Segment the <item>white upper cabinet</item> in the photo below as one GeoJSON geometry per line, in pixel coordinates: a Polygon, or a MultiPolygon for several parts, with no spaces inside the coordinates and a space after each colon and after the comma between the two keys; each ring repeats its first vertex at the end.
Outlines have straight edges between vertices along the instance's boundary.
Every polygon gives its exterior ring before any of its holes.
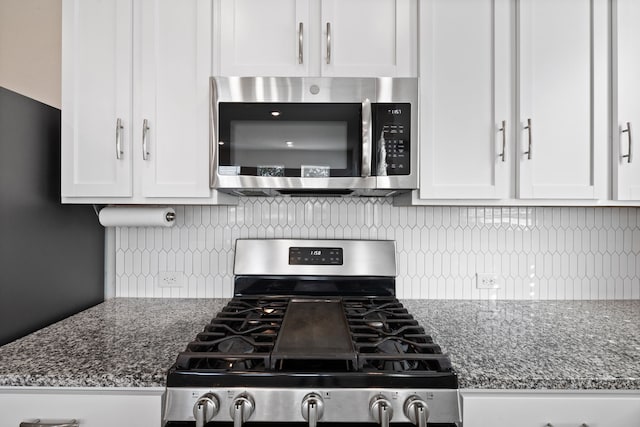
{"type": "Polygon", "coordinates": [[[328,76],[361,76],[365,77],[386,76],[416,76],[415,56],[417,41],[417,24],[415,3],[410,0],[321,0],[321,74],[328,76]]]}
{"type": "Polygon", "coordinates": [[[214,70],[216,74],[230,76],[306,76],[310,75],[367,77],[372,76],[416,76],[417,11],[416,0],[215,0],[214,70]]]}
{"type": "Polygon", "coordinates": [[[514,11],[509,0],[424,0],[420,5],[420,15],[421,125],[421,154],[420,197],[440,199],[458,198],[463,199],[499,199],[509,197],[509,183],[513,152],[512,89],[513,46],[510,41],[510,13],[514,11]]]}
{"type": "Polygon", "coordinates": [[[519,30],[519,112],[517,157],[519,170],[519,198],[574,199],[591,199],[606,198],[606,153],[608,137],[607,96],[607,0],[521,0],[519,4],[518,26],[519,30]]]}
{"type": "Polygon", "coordinates": [[[134,155],[140,165],[142,180],[141,194],[146,197],[210,197],[209,182],[209,81],[211,66],[211,0],[184,1],[180,0],[142,0],[136,3],[135,44],[135,94],[135,139],[139,144],[134,150],[134,155]]]}
{"type": "Polygon", "coordinates": [[[613,165],[613,198],[619,200],[640,200],[640,158],[637,150],[640,132],[640,49],[637,44],[640,39],[640,3],[636,0],[615,0],[613,14],[613,133],[612,157],[613,165]]]}
{"type": "Polygon", "coordinates": [[[132,43],[132,0],[64,0],[63,5],[62,81],[62,197],[102,196],[107,197],[128,197],[132,195],[132,43]]]}
{"type": "Polygon", "coordinates": [[[222,0],[218,2],[219,12],[216,16],[219,38],[219,59],[220,75],[236,76],[304,76],[309,73],[310,21],[308,0],[222,0]]]}
{"type": "Polygon", "coordinates": [[[72,203],[190,203],[207,204],[228,202],[233,200],[209,188],[209,81],[212,58],[212,0],[139,0],[63,0],[63,62],[62,201],[72,203]]]}
{"type": "Polygon", "coordinates": [[[608,0],[448,0],[422,0],[420,4],[420,46],[421,108],[420,198],[424,200],[459,199],[465,200],[494,199],[594,200],[607,198],[608,85],[608,0]]]}

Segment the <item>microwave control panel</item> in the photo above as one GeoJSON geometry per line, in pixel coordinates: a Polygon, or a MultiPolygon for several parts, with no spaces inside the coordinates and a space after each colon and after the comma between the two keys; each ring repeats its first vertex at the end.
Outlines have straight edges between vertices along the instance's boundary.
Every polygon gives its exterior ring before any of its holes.
{"type": "Polygon", "coordinates": [[[411,103],[377,103],[372,105],[372,113],[374,137],[372,158],[376,161],[373,169],[375,176],[410,175],[410,161],[411,149],[410,145],[411,113],[411,103]]]}

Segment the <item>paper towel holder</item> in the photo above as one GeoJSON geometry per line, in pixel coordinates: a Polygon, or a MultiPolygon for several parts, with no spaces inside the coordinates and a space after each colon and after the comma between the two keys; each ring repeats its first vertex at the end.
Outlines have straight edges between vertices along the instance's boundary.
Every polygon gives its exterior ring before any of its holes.
{"type": "Polygon", "coordinates": [[[106,227],[155,227],[159,226],[166,227],[171,227],[176,224],[177,216],[175,210],[171,207],[136,205],[113,205],[105,207],[99,211],[98,216],[100,224],[106,227]]]}

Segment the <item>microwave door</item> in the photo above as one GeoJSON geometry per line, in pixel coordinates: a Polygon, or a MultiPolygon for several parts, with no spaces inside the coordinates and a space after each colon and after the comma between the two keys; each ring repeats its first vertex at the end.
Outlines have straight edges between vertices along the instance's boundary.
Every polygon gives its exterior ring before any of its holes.
{"type": "MultiPolygon", "coordinates": [[[[356,178],[370,169],[368,158],[369,150],[365,151],[362,142],[363,134],[362,103],[223,103],[218,104],[219,112],[218,131],[218,174],[222,176],[240,176],[266,178],[356,178]]],[[[296,181],[289,179],[288,183],[296,181]]]]}

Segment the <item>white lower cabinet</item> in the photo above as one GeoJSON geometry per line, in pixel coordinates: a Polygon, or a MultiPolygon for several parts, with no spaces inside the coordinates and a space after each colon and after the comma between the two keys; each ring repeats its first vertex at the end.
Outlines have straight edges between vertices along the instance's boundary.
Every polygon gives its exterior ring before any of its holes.
{"type": "Polygon", "coordinates": [[[4,427],[18,427],[22,421],[32,422],[38,419],[42,422],[67,421],[76,420],[81,427],[159,427],[161,423],[161,407],[163,388],[125,389],[81,388],[0,387],[0,425],[4,427]]]}
{"type": "Polygon", "coordinates": [[[461,392],[462,398],[463,422],[464,427],[587,427],[623,427],[640,426],[640,391],[606,391],[602,392],[580,391],[499,391],[474,390],[461,392]]]}

